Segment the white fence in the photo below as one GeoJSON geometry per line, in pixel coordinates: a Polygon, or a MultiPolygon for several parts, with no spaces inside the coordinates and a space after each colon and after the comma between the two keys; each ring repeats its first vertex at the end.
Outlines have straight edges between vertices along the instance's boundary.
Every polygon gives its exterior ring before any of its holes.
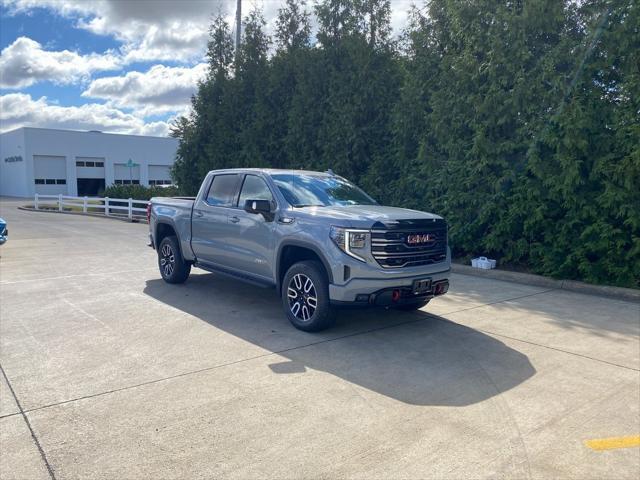
{"type": "Polygon", "coordinates": [[[34,210],[50,210],[55,207],[59,212],[68,211],[73,211],[85,213],[100,213],[106,216],[121,217],[125,217],[131,220],[136,219],[146,219],[147,206],[148,200],[121,199],[105,197],[79,197],[59,195],[43,195],[35,194],[34,205],[34,210]]]}

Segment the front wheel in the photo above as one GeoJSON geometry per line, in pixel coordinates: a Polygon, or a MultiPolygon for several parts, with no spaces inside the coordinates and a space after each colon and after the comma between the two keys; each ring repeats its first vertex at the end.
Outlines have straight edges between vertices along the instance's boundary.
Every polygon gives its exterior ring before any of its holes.
{"type": "Polygon", "coordinates": [[[184,260],[181,253],[176,236],[166,236],[160,243],[158,250],[158,264],[162,278],[168,283],[176,284],[185,282],[190,274],[191,265],[184,260]]]}
{"type": "Polygon", "coordinates": [[[285,312],[290,322],[298,329],[311,332],[325,329],[334,324],[334,312],[330,304],[327,278],[322,266],[318,262],[310,261],[302,261],[291,266],[285,275],[282,285],[282,301],[285,312]]]}

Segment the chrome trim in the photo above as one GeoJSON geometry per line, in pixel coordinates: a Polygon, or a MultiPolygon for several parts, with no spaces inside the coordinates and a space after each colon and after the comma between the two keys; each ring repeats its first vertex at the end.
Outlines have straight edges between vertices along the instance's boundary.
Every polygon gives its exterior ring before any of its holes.
{"type": "MultiPolygon", "coordinates": [[[[345,229],[345,253],[362,262],[366,264],[366,259],[360,256],[353,252],[350,248],[350,233],[365,233],[369,234],[369,244],[371,240],[370,230],[345,229]]],[[[366,249],[366,244],[365,246],[362,250],[366,249]]]]}
{"type": "Polygon", "coordinates": [[[377,258],[392,258],[415,257],[432,255],[432,252],[389,252],[379,253],[376,251],[372,251],[372,254],[377,258]]]}
{"type": "Polygon", "coordinates": [[[382,268],[391,269],[434,264],[446,261],[448,237],[446,223],[427,227],[395,229],[371,229],[371,255],[382,268]],[[433,242],[421,244],[409,244],[406,240],[408,235],[427,233],[437,236],[433,242]],[[389,264],[394,259],[403,262],[389,264]]]}

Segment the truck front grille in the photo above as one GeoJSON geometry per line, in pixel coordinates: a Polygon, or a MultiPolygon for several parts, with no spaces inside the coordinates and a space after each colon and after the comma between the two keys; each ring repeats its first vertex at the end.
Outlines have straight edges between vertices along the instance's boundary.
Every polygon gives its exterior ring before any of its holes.
{"type": "Polygon", "coordinates": [[[445,260],[447,255],[447,226],[445,221],[441,219],[433,220],[408,220],[395,222],[391,225],[384,225],[374,226],[372,230],[371,242],[372,255],[383,268],[393,268],[410,267],[437,263],[445,260]]]}

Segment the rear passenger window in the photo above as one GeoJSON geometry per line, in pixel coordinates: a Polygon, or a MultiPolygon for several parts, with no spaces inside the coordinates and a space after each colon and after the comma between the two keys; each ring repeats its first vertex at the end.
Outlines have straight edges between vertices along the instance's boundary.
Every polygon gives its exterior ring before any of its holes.
{"type": "Polygon", "coordinates": [[[207,197],[207,203],[211,205],[220,206],[232,206],[237,193],[238,174],[230,174],[228,175],[218,175],[213,178],[207,197]]]}

